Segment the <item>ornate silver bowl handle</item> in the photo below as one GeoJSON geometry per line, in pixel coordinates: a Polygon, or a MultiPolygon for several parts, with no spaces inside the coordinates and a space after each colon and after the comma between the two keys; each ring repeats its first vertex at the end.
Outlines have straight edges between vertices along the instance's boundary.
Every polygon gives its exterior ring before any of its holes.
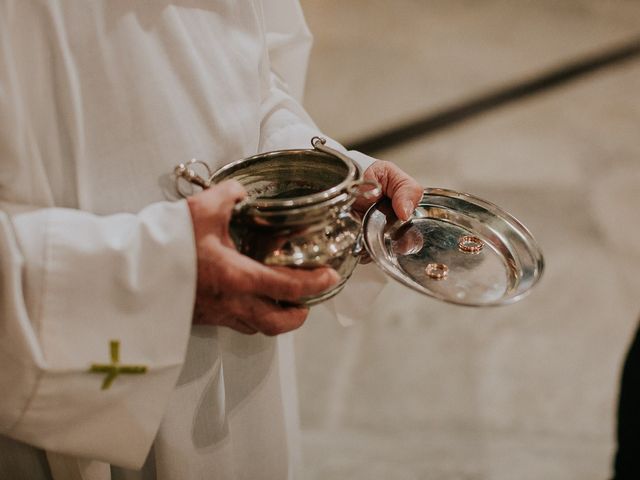
{"type": "Polygon", "coordinates": [[[183,179],[190,183],[198,186],[204,189],[206,189],[210,187],[212,183],[211,179],[213,175],[209,166],[205,162],[194,159],[192,159],[186,164],[182,163],[176,166],[174,170],[175,178],[175,184],[177,192],[183,197],[189,196],[192,192],[185,192],[182,187],[180,180],[183,179]],[[194,166],[199,166],[205,169],[208,176],[204,177],[195,170],[194,166]]]}

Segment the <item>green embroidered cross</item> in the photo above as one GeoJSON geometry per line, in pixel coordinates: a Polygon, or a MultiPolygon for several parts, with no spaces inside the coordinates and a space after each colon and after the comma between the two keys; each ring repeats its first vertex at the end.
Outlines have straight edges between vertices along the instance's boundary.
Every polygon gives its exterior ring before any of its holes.
{"type": "Polygon", "coordinates": [[[106,375],[101,388],[103,390],[108,389],[119,374],[144,374],[147,370],[147,366],[133,365],[119,365],[119,352],[120,342],[117,340],[112,340],[110,343],[111,364],[92,364],[88,371],[91,373],[102,373],[106,375]]]}

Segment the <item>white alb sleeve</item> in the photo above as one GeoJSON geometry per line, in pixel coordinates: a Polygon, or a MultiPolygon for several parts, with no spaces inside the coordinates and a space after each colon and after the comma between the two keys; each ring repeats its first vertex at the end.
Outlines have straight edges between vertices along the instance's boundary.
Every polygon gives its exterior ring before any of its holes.
{"type": "Polygon", "coordinates": [[[10,214],[4,208],[0,212],[0,363],[0,434],[58,453],[100,460],[129,468],[139,468],[146,458],[183,362],[190,328],[196,281],[195,248],[189,211],[185,201],[155,203],[136,214],[119,214],[101,217],[77,210],[50,208],[10,214]],[[92,365],[106,365],[101,373],[91,373],[92,365]],[[109,371],[117,373],[110,384],[106,380],[109,371]]]}

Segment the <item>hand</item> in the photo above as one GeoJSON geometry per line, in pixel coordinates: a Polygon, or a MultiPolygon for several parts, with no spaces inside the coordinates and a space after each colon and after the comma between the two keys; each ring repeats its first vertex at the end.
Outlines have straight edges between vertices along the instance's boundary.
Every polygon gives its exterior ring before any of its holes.
{"type": "MultiPolygon", "coordinates": [[[[402,220],[408,220],[421,199],[423,192],[423,188],[420,184],[394,164],[387,161],[377,160],[367,168],[363,175],[363,180],[373,180],[377,182],[381,185],[381,194],[391,199],[393,209],[397,216],[402,220]]],[[[354,210],[362,216],[372,204],[381,197],[367,199],[359,197],[354,204],[354,210]]],[[[361,254],[360,263],[365,264],[370,263],[371,259],[366,251],[361,254]]],[[[412,248],[417,247],[418,238],[412,248]]],[[[420,244],[418,249],[422,248],[422,244],[420,244]]]]}
{"type": "MultiPolygon", "coordinates": [[[[396,165],[387,161],[378,160],[368,167],[363,176],[364,180],[372,180],[376,181],[381,185],[382,195],[391,199],[393,209],[397,216],[402,220],[408,220],[411,215],[417,206],[423,195],[423,187],[415,180],[403,171],[396,165]]],[[[354,203],[354,209],[360,213],[364,213],[378,198],[368,199],[361,197],[354,203]]]]}
{"type": "Polygon", "coordinates": [[[236,250],[229,234],[229,224],[234,204],[246,197],[246,192],[237,181],[224,181],[187,199],[193,223],[197,257],[197,287],[193,323],[226,326],[243,333],[253,334],[259,331],[267,335],[275,335],[295,329],[302,325],[308,314],[308,309],[303,307],[279,305],[277,301],[292,302],[301,297],[320,293],[338,282],[339,276],[334,270],[327,268],[310,270],[279,267],[268,267],[241,254],[236,250]]]}

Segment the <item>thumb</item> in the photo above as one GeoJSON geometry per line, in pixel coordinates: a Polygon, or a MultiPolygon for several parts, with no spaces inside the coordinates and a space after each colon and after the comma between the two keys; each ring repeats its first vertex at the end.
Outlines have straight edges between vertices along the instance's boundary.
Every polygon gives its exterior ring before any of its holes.
{"type": "Polygon", "coordinates": [[[379,160],[369,167],[370,173],[381,185],[384,195],[391,199],[394,212],[402,220],[407,220],[422,198],[423,188],[419,183],[393,163],[379,160]]]}
{"type": "Polygon", "coordinates": [[[212,187],[187,198],[187,202],[190,210],[196,236],[201,237],[206,235],[213,234],[222,239],[228,238],[229,223],[236,203],[246,198],[247,193],[240,183],[234,180],[228,180],[212,186],[212,187]]]}
{"type": "Polygon", "coordinates": [[[228,224],[233,212],[234,206],[247,197],[247,193],[243,186],[238,181],[232,180],[225,181],[214,185],[201,193],[202,197],[202,201],[206,203],[211,220],[221,224],[228,224]]]}

